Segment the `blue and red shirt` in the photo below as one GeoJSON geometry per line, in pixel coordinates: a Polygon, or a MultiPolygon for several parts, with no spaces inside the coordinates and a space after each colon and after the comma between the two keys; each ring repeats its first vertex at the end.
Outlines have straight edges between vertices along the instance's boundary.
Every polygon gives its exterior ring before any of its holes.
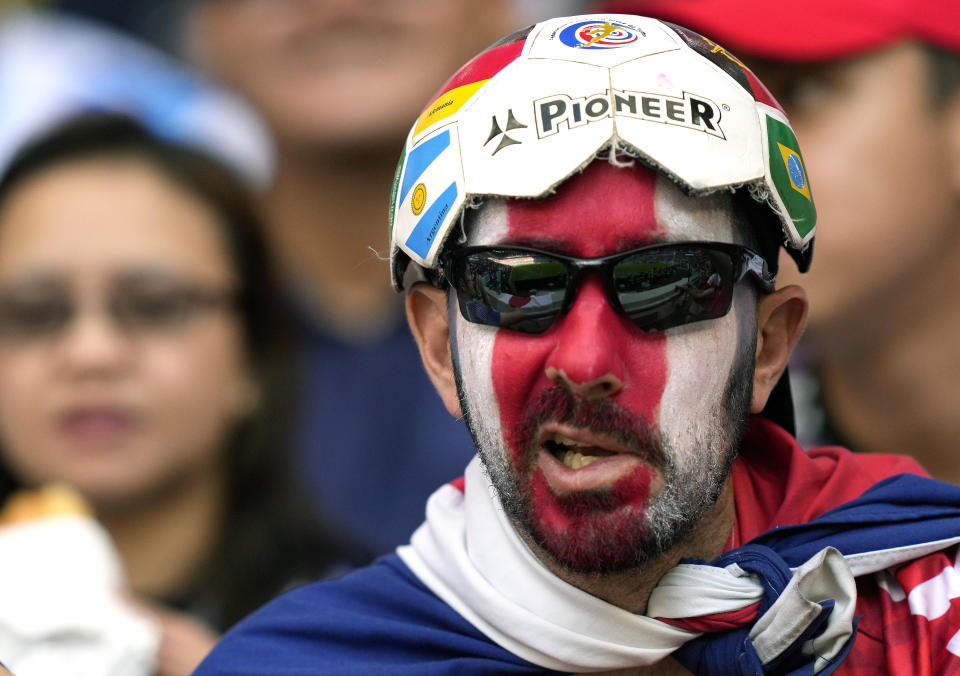
{"type": "MultiPolygon", "coordinates": [[[[689,625],[706,632],[686,643],[672,655],[696,674],[717,674],[742,673],[813,674],[816,660],[807,656],[831,614],[840,611],[827,599],[807,632],[771,659],[768,647],[754,650],[750,631],[788,583],[792,573],[815,560],[827,545],[837,549],[853,570],[876,571],[856,576],[854,634],[816,667],[819,673],[904,676],[960,674],[960,567],[957,543],[960,539],[960,488],[928,479],[914,460],[899,456],[857,455],[833,446],[804,452],[784,430],[761,418],[753,419],[733,471],[736,519],[726,553],[710,565],[747,570],[765,585],[764,595],[741,626],[720,631],[703,630],[694,617],[689,625]],[[886,567],[884,563],[907,551],[911,558],[886,567]]],[[[276,599],[229,632],[198,670],[197,675],[399,674],[557,673],[586,669],[557,669],[552,659],[529,658],[536,650],[516,649],[506,634],[524,635],[526,628],[519,623],[490,628],[498,610],[481,608],[469,591],[446,593],[424,573],[415,573],[400,555],[391,554],[338,580],[308,585],[276,599]]],[[[443,487],[435,494],[455,506],[464,488],[463,482],[443,487]]],[[[509,574],[523,574],[513,560],[514,569],[509,574]]]]}

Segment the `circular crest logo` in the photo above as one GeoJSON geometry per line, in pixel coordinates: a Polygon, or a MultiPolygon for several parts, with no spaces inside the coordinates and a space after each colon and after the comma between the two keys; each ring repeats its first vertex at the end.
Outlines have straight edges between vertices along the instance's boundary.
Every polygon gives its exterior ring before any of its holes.
{"type": "Polygon", "coordinates": [[[427,198],[427,191],[424,183],[419,183],[414,189],[411,199],[411,208],[414,215],[418,215],[423,211],[427,198]]]}
{"type": "Polygon", "coordinates": [[[560,41],[567,46],[584,49],[609,49],[621,47],[636,42],[639,38],[639,34],[635,29],[619,23],[608,21],[587,21],[573,24],[564,28],[559,35],[560,41]]]}
{"type": "Polygon", "coordinates": [[[793,183],[796,188],[802,190],[805,186],[806,181],[805,176],[801,162],[799,158],[796,154],[790,154],[787,158],[786,163],[791,182],[793,183]]]}

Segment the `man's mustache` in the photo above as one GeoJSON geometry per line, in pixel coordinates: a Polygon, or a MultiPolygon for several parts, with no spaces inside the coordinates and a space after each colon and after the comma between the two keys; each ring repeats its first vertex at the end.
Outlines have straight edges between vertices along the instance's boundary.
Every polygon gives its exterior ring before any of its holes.
{"type": "Polygon", "coordinates": [[[518,448],[531,451],[538,430],[545,423],[552,422],[587,429],[594,433],[608,437],[629,448],[649,464],[660,469],[663,465],[664,453],[660,437],[650,421],[617,405],[609,399],[589,400],[577,396],[561,385],[554,385],[543,391],[538,401],[528,406],[516,438],[519,442],[518,448]]]}

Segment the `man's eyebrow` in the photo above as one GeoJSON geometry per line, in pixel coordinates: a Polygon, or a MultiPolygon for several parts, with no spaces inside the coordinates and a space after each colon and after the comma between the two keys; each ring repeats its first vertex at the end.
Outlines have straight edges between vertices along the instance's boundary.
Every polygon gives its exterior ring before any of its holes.
{"type": "Polygon", "coordinates": [[[672,239],[660,233],[657,233],[652,236],[643,238],[629,239],[621,240],[618,245],[617,252],[621,252],[657,244],[669,243],[672,239]]]}
{"type": "Polygon", "coordinates": [[[565,242],[553,238],[532,236],[518,236],[511,237],[506,241],[498,243],[499,245],[524,247],[548,250],[560,253],[564,253],[567,247],[565,242]]]}
{"type": "MultiPolygon", "coordinates": [[[[511,237],[507,240],[496,244],[502,246],[517,246],[544,250],[567,255],[572,255],[573,243],[568,240],[563,240],[549,237],[527,236],[522,236],[511,237]]],[[[671,241],[671,239],[660,234],[651,237],[624,239],[619,241],[616,250],[609,253],[618,253],[647,246],[671,241]]]]}

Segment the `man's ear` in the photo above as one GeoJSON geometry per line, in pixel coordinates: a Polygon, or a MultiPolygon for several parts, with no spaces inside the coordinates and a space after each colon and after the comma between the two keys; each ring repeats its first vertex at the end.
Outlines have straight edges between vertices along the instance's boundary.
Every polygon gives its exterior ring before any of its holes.
{"type": "Polygon", "coordinates": [[[758,332],[751,412],[758,413],[764,408],[771,392],[785,369],[790,355],[801,335],[806,324],[808,308],[808,300],[805,292],[800,286],[792,285],[777,290],[770,294],[761,295],[757,304],[757,328],[758,332]]]}
{"type": "Polygon", "coordinates": [[[450,343],[450,331],[446,292],[421,281],[410,288],[406,297],[406,308],[408,323],[418,346],[424,367],[449,412],[456,417],[462,417],[454,373],[450,343]]]}

